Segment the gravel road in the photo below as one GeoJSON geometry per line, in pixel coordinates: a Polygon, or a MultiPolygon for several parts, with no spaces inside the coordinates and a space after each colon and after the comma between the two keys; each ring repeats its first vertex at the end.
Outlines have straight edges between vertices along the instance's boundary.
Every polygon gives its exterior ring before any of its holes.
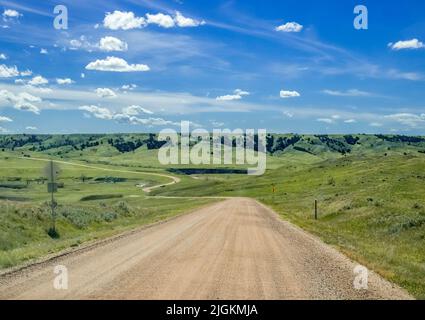
{"type": "Polygon", "coordinates": [[[412,299],[405,291],[384,280],[373,272],[369,274],[368,290],[355,290],[353,284],[355,263],[314,237],[287,222],[280,220],[275,213],[254,200],[242,198],[236,198],[222,201],[169,221],[108,241],[8,274],[0,276],[0,299],[234,299],[238,300],[255,299],[412,299]],[[69,278],[67,290],[56,290],[53,285],[56,275],[53,268],[57,265],[67,266],[69,278]]]}

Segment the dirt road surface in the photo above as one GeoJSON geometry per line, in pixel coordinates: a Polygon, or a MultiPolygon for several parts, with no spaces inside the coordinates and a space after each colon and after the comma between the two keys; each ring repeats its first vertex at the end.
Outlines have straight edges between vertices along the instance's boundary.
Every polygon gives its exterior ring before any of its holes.
{"type": "Polygon", "coordinates": [[[411,299],[406,292],[373,273],[369,274],[368,290],[356,290],[353,285],[355,263],[317,239],[289,223],[282,221],[270,210],[253,200],[242,198],[235,198],[220,202],[164,223],[82,250],[0,277],[0,299],[235,299],[239,300],[252,299],[411,299]],[[57,265],[67,266],[69,277],[68,290],[56,290],[53,285],[56,275],[53,268],[57,265]]]}

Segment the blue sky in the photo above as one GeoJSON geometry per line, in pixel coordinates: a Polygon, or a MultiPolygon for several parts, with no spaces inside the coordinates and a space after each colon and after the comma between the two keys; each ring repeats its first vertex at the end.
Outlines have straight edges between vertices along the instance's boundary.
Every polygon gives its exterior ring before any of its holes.
{"type": "Polygon", "coordinates": [[[68,29],[54,29],[56,1],[20,1],[0,0],[0,127],[1,133],[58,133],[155,132],[165,128],[177,128],[181,120],[190,120],[195,128],[243,128],[266,129],[271,132],[324,133],[370,133],[425,134],[425,2],[409,0],[399,2],[335,0],[313,1],[193,1],[183,0],[59,1],[68,8],[68,29]],[[365,5],[368,10],[368,30],[356,30],[353,25],[355,5],[365,5]]]}

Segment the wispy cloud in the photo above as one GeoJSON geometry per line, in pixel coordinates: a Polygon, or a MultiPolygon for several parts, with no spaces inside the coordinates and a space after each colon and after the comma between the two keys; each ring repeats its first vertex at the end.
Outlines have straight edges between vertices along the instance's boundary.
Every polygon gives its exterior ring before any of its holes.
{"type": "Polygon", "coordinates": [[[363,91],[356,89],[350,89],[345,91],[333,90],[326,89],[322,91],[322,92],[328,95],[334,96],[349,97],[369,97],[373,95],[373,94],[369,92],[363,91]]]}
{"type": "Polygon", "coordinates": [[[11,118],[3,116],[0,116],[0,123],[3,122],[13,122],[13,120],[11,118]]]}
{"type": "Polygon", "coordinates": [[[344,121],[344,123],[351,124],[358,122],[354,119],[348,119],[344,121]]]}
{"type": "Polygon", "coordinates": [[[421,114],[403,113],[399,113],[397,114],[393,114],[385,116],[384,118],[393,121],[397,122],[401,124],[412,128],[416,128],[420,127],[425,128],[425,114],[421,114]]]}
{"type": "Polygon", "coordinates": [[[292,98],[299,97],[301,96],[299,92],[295,91],[293,91],[281,90],[280,93],[280,97],[285,99],[286,98],[292,98]]]}
{"type": "MultiPolygon", "coordinates": [[[[84,106],[80,106],[79,110],[86,112],[91,115],[99,119],[106,120],[113,120],[120,123],[126,123],[134,125],[160,126],[175,125],[181,125],[178,123],[160,118],[155,118],[151,117],[145,118],[137,117],[141,113],[141,109],[135,108],[138,106],[132,106],[125,108],[120,112],[115,112],[107,108],[101,107],[94,105],[88,105],[84,106]],[[137,111],[136,113],[133,111],[137,111]]],[[[146,113],[150,112],[143,112],[146,113]]]]}
{"type": "Polygon", "coordinates": [[[393,50],[397,50],[395,51],[410,49],[410,50],[414,49],[418,49],[425,48],[425,47],[424,43],[415,38],[416,39],[407,40],[403,41],[399,41],[395,43],[389,43],[388,46],[393,50]]]}
{"type": "Polygon", "coordinates": [[[67,85],[75,83],[76,82],[69,78],[57,78],[56,80],[57,84],[62,85],[67,85]]]}
{"type": "Polygon", "coordinates": [[[52,17],[54,15],[46,10],[43,10],[36,7],[27,5],[28,4],[24,5],[23,4],[10,1],[2,0],[0,0],[0,4],[4,7],[12,8],[16,10],[20,10],[21,11],[39,15],[48,17],[52,17]]]}
{"type": "Polygon", "coordinates": [[[250,94],[250,93],[246,91],[239,89],[235,89],[237,90],[234,90],[233,94],[229,95],[218,96],[216,99],[218,101],[229,101],[240,100],[245,96],[251,95],[250,94]]]}
{"type": "Polygon", "coordinates": [[[318,118],[317,120],[318,122],[322,122],[328,124],[333,124],[334,122],[334,120],[329,118],[318,118]]]}

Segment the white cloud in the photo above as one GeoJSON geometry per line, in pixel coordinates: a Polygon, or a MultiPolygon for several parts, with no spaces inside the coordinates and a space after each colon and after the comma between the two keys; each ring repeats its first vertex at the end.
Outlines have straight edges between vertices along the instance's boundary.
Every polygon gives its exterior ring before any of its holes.
{"type": "Polygon", "coordinates": [[[116,93],[112,90],[108,88],[97,88],[95,91],[98,96],[102,98],[113,98],[117,97],[116,93]]]}
{"type": "Polygon", "coordinates": [[[13,120],[11,118],[3,116],[0,116],[0,122],[12,122],[13,120]]]}
{"type": "MultiPolygon", "coordinates": [[[[216,96],[212,97],[207,97],[203,95],[195,95],[184,92],[171,92],[152,90],[135,90],[120,95],[119,99],[109,99],[107,107],[116,112],[122,113],[122,108],[126,106],[139,105],[151,110],[156,113],[160,111],[178,116],[182,114],[200,114],[214,112],[219,113],[257,111],[261,112],[268,110],[281,114],[285,110],[292,113],[296,117],[329,118],[335,114],[339,114],[345,119],[353,118],[370,122],[376,120],[379,114],[362,113],[357,110],[352,112],[344,112],[339,108],[319,108],[295,106],[282,108],[281,104],[258,103],[249,101],[229,101],[225,102],[216,100],[216,96]]],[[[91,105],[98,105],[99,99],[94,91],[86,88],[73,86],[58,86],[54,91],[54,95],[46,93],[39,93],[32,88],[25,91],[40,97],[44,100],[55,99],[57,106],[52,106],[47,103],[39,106],[45,109],[51,108],[67,110],[73,110],[78,109],[78,106],[91,105]]],[[[13,92],[19,88],[14,84],[2,84],[2,89],[9,89],[13,92]]],[[[0,103],[0,106],[5,106],[5,104],[0,103]]]]}
{"type": "Polygon", "coordinates": [[[0,78],[7,78],[19,76],[19,72],[16,66],[9,67],[5,65],[0,65],[0,78]]]}
{"type": "Polygon", "coordinates": [[[97,50],[102,50],[100,42],[90,42],[85,35],[81,35],[79,39],[71,39],[69,42],[69,48],[70,50],[74,50],[83,49],[89,51],[87,52],[99,51],[97,50]]]}
{"type": "Polygon", "coordinates": [[[81,73],[80,77],[84,79],[85,78],[85,74],[83,73],[81,73]]]}
{"type": "Polygon", "coordinates": [[[377,122],[373,122],[369,124],[370,126],[375,127],[381,127],[384,125],[382,124],[377,122]]]}
{"type": "Polygon", "coordinates": [[[132,12],[127,12],[115,11],[112,13],[107,13],[104,19],[103,23],[104,27],[113,30],[117,30],[119,29],[126,30],[145,27],[148,24],[154,24],[164,28],[171,28],[176,26],[181,27],[195,27],[206,24],[204,20],[201,21],[183,16],[179,11],[176,11],[174,18],[170,15],[162,13],[152,14],[148,13],[143,17],[138,17],[132,12]]]}
{"type": "Polygon", "coordinates": [[[41,98],[32,95],[26,92],[23,92],[18,95],[18,97],[19,97],[26,101],[32,102],[33,103],[40,102],[42,101],[41,98]]]}
{"type": "Polygon", "coordinates": [[[103,60],[97,60],[88,64],[85,68],[88,70],[106,71],[113,72],[137,72],[148,71],[150,70],[149,66],[142,64],[129,64],[123,59],[111,56],[103,60]]]}
{"type": "Polygon", "coordinates": [[[123,109],[122,112],[123,114],[131,116],[135,116],[141,114],[153,114],[153,112],[140,106],[134,105],[130,106],[129,106],[123,109]]]}
{"type": "Polygon", "coordinates": [[[21,14],[17,11],[12,9],[5,9],[2,15],[4,20],[16,18],[18,18],[23,15],[21,14]]]}
{"type": "Polygon", "coordinates": [[[386,74],[387,76],[392,79],[401,79],[415,81],[421,80],[424,77],[420,74],[415,72],[403,72],[396,69],[391,69],[386,72],[386,74]]]}
{"type": "Polygon", "coordinates": [[[425,114],[415,115],[417,114],[405,113],[399,113],[397,114],[393,114],[385,116],[384,118],[394,121],[395,121],[401,124],[414,128],[425,126],[425,114]]]}
{"type": "Polygon", "coordinates": [[[233,92],[237,95],[244,96],[250,95],[250,92],[239,89],[237,89],[233,92]]]}
{"type": "Polygon", "coordinates": [[[238,100],[242,99],[242,96],[236,94],[234,95],[229,95],[219,96],[215,99],[218,101],[229,101],[238,100]]]}
{"type": "Polygon", "coordinates": [[[127,90],[131,91],[137,88],[137,85],[135,84],[127,84],[129,85],[124,85],[120,88],[123,90],[127,90]]]}
{"type": "Polygon", "coordinates": [[[215,121],[211,121],[211,124],[216,128],[223,127],[225,124],[226,123],[215,121]]]}
{"type": "Polygon", "coordinates": [[[40,110],[36,105],[35,107],[34,103],[38,103],[42,101],[41,98],[32,95],[26,92],[24,92],[17,94],[17,95],[7,90],[0,90],[0,100],[5,100],[12,104],[14,108],[19,110],[32,112],[36,114],[40,114],[40,110]]]}
{"type": "Polygon", "coordinates": [[[68,78],[57,78],[56,81],[59,85],[63,85],[75,83],[74,82],[72,79],[68,78]]]}
{"type": "Polygon", "coordinates": [[[29,85],[25,86],[34,92],[45,94],[49,94],[53,92],[53,90],[49,88],[33,86],[31,85],[29,85]]]}
{"type": "Polygon", "coordinates": [[[176,122],[174,122],[160,118],[140,118],[123,114],[118,114],[114,115],[113,119],[121,123],[126,123],[136,125],[158,126],[165,126],[169,125],[180,126],[180,123],[176,122]]]}
{"type": "Polygon", "coordinates": [[[40,51],[40,54],[44,54],[47,55],[48,53],[47,49],[42,48],[40,51]]]}
{"type": "Polygon", "coordinates": [[[180,125],[180,123],[165,120],[161,118],[149,118],[145,119],[134,116],[128,114],[118,113],[114,113],[108,109],[100,107],[93,105],[89,105],[87,106],[83,106],[79,107],[80,110],[85,111],[91,114],[95,117],[100,119],[109,120],[114,120],[121,123],[126,123],[136,125],[161,126],[172,125],[180,125]]]}
{"type": "Polygon", "coordinates": [[[47,79],[41,76],[35,76],[37,77],[33,77],[28,83],[30,85],[35,86],[48,84],[50,82],[47,79]]]}
{"type": "Polygon", "coordinates": [[[296,22],[289,22],[275,28],[276,31],[287,32],[298,32],[302,31],[303,28],[304,27],[296,22]]]}
{"type": "Polygon", "coordinates": [[[148,24],[155,24],[161,27],[166,28],[171,28],[175,26],[175,22],[173,18],[169,15],[163,14],[164,13],[151,14],[147,13],[149,14],[146,14],[146,20],[148,24]]]}
{"type": "Polygon", "coordinates": [[[32,71],[28,70],[20,72],[16,66],[13,66],[9,67],[3,64],[4,65],[0,65],[0,78],[7,78],[21,76],[28,76],[32,75],[32,71]]]}
{"type": "Polygon", "coordinates": [[[280,93],[280,97],[282,98],[286,98],[298,97],[302,96],[296,91],[289,91],[281,90],[280,93]]]}
{"type": "Polygon", "coordinates": [[[236,89],[233,94],[229,95],[218,96],[216,99],[218,101],[228,101],[241,100],[243,97],[244,96],[250,95],[250,93],[246,91],[244,91],[240,89],[236,89]]]}
{"type": "Polygon", "coordinates": [[[358,122],[354,119],[348,119],[343,122],[349,124],[350,124],[358,122]]]}
{"type": "Polygon", "coordinates": [[[124,12],[115,10],[113,13],[107,13],[104,19],[103,23],[104,27],[113,30],[120,30],[118,29],[126,30],[140,28],[146,25],[146,21],[144,17],[136,17],[133,12],[124,12]]]}
{"type": "Polygon", "coordinates": [[[71,51],[72,50],[74,50],[82,47],[83,45],[83,44],[80,40],[74,39],[73,39],[69,41],[71,51]]]}
{"type": "Polygon", "coordinates": [[[180,27],[195,27],[206,24],[205,23],[205,21],[200,21],[190,18],[185,17],[178,11],[176,11],[176,15],[174,19],[176,24],[180,27]]]}
{"type": "Polygon", "coordinates": [[[328,95],[334,96],[351,97],[362,97],[371,96],[372,94],[368,92],[363,91],[356,89],[352,89],[344,91],[328,90],[323,90],[322,92],[328,95]]]}
{"type": "Polygon", "coordinates": [[[104,27],[113,30],[120,30],[118,29],[127,30],[145,27],[145,26],[149,24],[154,24],[164,28],[171,28],[176,26],[184,28],[185,27],[195,27],[206,24],[204,20],[201,21],[183,16],[179,11],[176,11],[174,17],[170,15],[162,13],[158,13],[154,14],[147,13],[144,17],[137,17],[132,11],[126,12],[119,11],[115,11],[112,13],[107,13],[104,19],[103,23],[104,27]]]}
{"type": "Polygon", "coordinates": [[[393,50],[397,50],[412,49],[416,49],[425,48],[425,47],[424,43],[415,38],[415,39],[408,40],[404,41],[399,41],[395,43],[389,43],[388,46],[393,50]]]}
{"type": "Polygon", "coordinates": [[[28,70],[20,72],[20,75],[24,77],[26,76],[30,76],[34,73],[30,70],[28,70]]]}
{"type": "Polygon", "coordinates": [[[0,60],[6,60],[7,58],[7,56],[5,54],[1,53],[0,56],[0,60]]]}
{"type": "Polygon", "coordinates": [[[283,113],[285,116],[289,118],[293,118],[294,116],[294,114],[288,111],[284,111],[283,113]]]}
{"type": "Polygon", "coordinates": [[[97,118],[106,120],[110,120],[113,119],[113,114],[109,109],[100,107],[93,105],[90,105],[86,106],[80,106],[79,109],[80,110],[86,111],[92,114],[97,118]]]}
{"type": "Polygon", "coordinates": [[[320,118],[316,120],[319,122],[321,122],[329,124],[333,124],[334,122],[334,120],[329,118],[320,118]]]}
{"type": "Polygon", "coordinates": [[[128,49],[128,44],[125,42],[115,37],[109,36],[107,36],[100,39],[99,44],[99,48],[103,51],[109,52],[114,51],[127,51],[128,49]]]}
{"type": "Polygon", "coordinates": [[[27,126],[25,129],[27,130],[34,131],[38,130],[38,128],[34,126],[27,126]]]}

